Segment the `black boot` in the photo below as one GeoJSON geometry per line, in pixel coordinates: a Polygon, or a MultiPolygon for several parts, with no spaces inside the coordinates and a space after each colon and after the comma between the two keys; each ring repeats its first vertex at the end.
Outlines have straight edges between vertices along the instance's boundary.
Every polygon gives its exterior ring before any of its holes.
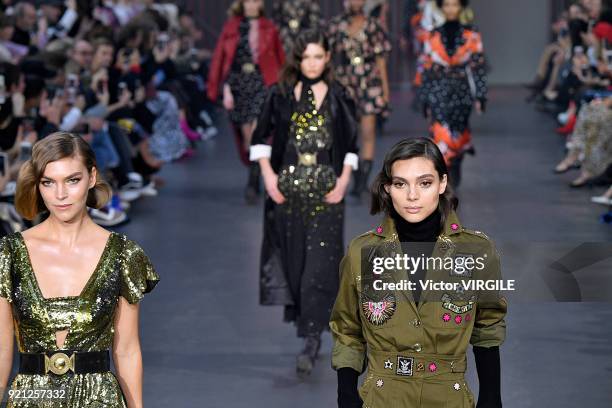
{"type": "Polygon", "coordinates": [[[260,193],[260,168],[259,164],[255,162],[251,162],[249,166],[248,175],[248,182],[244,192],[245,196],[245,200],[248,205],[255,205],[257,202],[257,198],[260,193]]]}
{"type": "Polygon", "coordinates": [[[321,346],[321,340],[320,335],[314,335],[306,337],[304,345],[304,349],[298,354],[296,362],[296,371],[298,376],[302,378],[309,376],[313,368],[321,346]]]}
{"type": "Polygon", "coordinates": [[[368,183],[368,179],[371,172],[372,166],[372,160],[360,160],[359,167],[355,180],[354,186],[352,192],[351,190],[351,195],[360,198],[364,191],[367,191],[369,187],[368,183]]]}

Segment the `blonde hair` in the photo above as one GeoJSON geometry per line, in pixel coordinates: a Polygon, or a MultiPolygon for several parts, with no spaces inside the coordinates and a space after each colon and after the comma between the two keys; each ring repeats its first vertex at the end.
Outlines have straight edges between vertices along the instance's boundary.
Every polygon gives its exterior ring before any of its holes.
{"type": "MultiPolygon", "coordinates": [[[[56,132],[35,143],[32,149],[32,157],[21,166],[18,177],[15,196],[15,208],[25,219],[32,220],[40,213],[48,210],[43,201],[39,188],[39,184],[47,165],[52,162],[66,158],[80,158],[91,175],[93,167],[97,167],[94,151],[80,136],[65,132],[56,132]]],[[[95,186],[89,190],[86,205],[97,209],[103,207],[110,199],[112,195],[112,190],[108,183],[101,179],[98,174],[95,186]]]]}

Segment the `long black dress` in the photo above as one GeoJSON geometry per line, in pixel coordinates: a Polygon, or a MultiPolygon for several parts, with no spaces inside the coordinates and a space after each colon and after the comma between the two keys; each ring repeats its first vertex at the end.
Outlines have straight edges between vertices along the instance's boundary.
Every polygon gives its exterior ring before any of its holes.
{"type": "Polygon", "coordinates": [[[346,161],[338,158],[354,155],[356,160],[356,127],[353,110],[335,85],[331,87],[321,106],[317,109],[312,91],[305,86],[299,101],[295,100],[293,93],[283,94],[277,86],[273,88],[265,104],[253,138],[253,146],[263,146],[269,133],[274,133],[274,144],[271,149],[271,164],[278,176],[278,188],[287,200],[279,206],[268,198],[266,202],[261,264],[261,303],[267,305],[285,305],[285,321],[295,322],[299,337],[317,336],[328,327],[329,319],[338,288],[339,266],[343,251],[344,202],[329,204],[324,201],[324,196],[333,189],[346,161]]]}

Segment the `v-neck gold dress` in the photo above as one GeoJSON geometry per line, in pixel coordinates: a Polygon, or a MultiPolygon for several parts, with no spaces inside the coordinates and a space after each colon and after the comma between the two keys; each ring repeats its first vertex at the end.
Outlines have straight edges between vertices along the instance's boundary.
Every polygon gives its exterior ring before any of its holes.
{"type": "MultiPolygon", "coordinates": [[[[114,330],[113,325],[119,297],[123,297],[131,304],[138,303],[143,296],[154,288],[159,279],[149,259],[140,246],[123,235],[111,232],[98,264],[79,296],[44,298],[37,282],[23,236],[19,233],[14,233],[0,239],[0,296],[11,303],[18,350],[23,353],[40,353],[57,350],[56,332],[66,330],[68,334],[61,349],[76,351],[103,351],[112,349],[114,330]]],[[[50,373],[46,375],[33,375],[17,374],[8,390],[22,390],[23,396],[27,395],[26,390],[61,390],[54,394],[43,392],[38,394],[59,398],[39,399],[10,399],[6,408],[99,408],[125,408],[126,403],[117,379],[112,372],[80,374],[68,373],[60,376],[50,373]]]]}

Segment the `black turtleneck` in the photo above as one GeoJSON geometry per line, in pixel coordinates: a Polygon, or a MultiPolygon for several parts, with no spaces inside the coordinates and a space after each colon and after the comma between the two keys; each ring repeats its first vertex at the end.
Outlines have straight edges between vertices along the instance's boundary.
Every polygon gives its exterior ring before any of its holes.
{"type": "MultiPolygon", "coordinates": [[[[423,255],[430,256],[433,250],[436,241],[441,230],[441,215],[438,209],[421,221],[416,223],[408,222],[393,209],[391,215],[394,221],[399,240],[402,244],[402,250],[405,255],[417,258],[423,255]],[[410,245],[410,243],[421,243],[418,245],[410,245]]],[[[410,280],[416,283],[415,289],[412,294],[414,298],[415,303],[419,304],[421,293],[421,286],[419,282],[425,279],[426,269],[420,268],[414,271],[410,271],[410,280]]]]}
{"type": "Polygon", "coordinates": [[[457,49],[461,44],[463,40],[461,33],[462,26],[460,22],[456,20],[452,21],[448,21],[443,24],[440,29],[442,34],[442,41],[446,49],[448,55],[450,56],[454,55],[457,49]]]}
{"type": "Polygon", "coordinates": [[[391,215],[394,221],[400,242],[434,242],[436,241],[441,229],[441,216],[439,211],[437,210],[421,221],[416,223],[409,222],[402,217],[393,209],[391,215]]]}

